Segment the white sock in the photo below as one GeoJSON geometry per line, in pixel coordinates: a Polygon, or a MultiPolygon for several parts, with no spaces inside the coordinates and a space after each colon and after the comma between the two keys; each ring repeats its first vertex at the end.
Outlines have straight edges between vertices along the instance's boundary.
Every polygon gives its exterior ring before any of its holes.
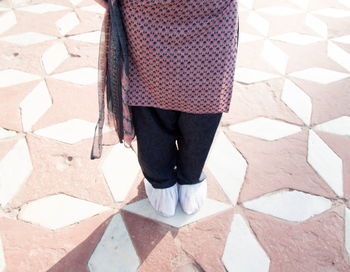
{"type": "Polygon", "coordinates": [[[195,184],[186,184],[182,185],[178,184],[179,188],[179,198],[181,206],[185,213],[189,214],[196,213],[202,206],[207,196],[207,181],[205,178],[202,182],[195,184]]]}
{"type": "Polygon", "coordinates": [[[169,217],[174,215],[178,201],[178,188],[176,183],[172,186],[168,188],[154,188],[149,181],[145,178],[144,179],[145,190],[148,198],[152,206],[156,211],[159,214],[166,217],[169,217]]]}

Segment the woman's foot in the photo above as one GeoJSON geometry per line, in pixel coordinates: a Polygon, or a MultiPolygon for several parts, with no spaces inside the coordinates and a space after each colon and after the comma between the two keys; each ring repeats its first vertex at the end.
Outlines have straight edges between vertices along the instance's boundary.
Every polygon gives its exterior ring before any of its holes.
{"type": "Polygon", "coordinates": [[[144,182],[146,194],[152,206],[156,211],[158,214],[167,217],[173,216],[175,213],[176,208],[178,201],[178,196],[179,198],[177,183],[172,186],[168,188],[164,188],[162,189],[158,188],[154,188],[149,181],[145,178],[144,177],[144,182]]]}
{"type": "Polygon", "coordinates": [[[204,180],[198,183],[194,184],[183,184],[185,185],[178,184],[179,190],[179,197],[180,203],[184,212],[187,214],[192,214],[198,212],[203,205],[205,200],[207,196],[207,181],[205,178],[204,180]]]}

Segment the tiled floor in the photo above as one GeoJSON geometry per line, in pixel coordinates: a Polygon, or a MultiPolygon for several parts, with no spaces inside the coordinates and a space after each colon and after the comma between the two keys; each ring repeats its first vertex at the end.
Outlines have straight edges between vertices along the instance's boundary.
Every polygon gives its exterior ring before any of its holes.
{"type": "Polygon", "coordinates": [[[161,217],[154,212],[146,196],[136,154],[121,144],[106,146],[101,160],[90,160],[91,141],[98,115],[97,92],[97,59],[100,30],[104,9],[92,0],[11,1],[1,0],[0,8],[0,271],[16,272],[65,271],[77,272],[188,271],[273,272],[350,271],[350,7],[350,0],[239,0],[240,22],[240,41],[234,89],[230,112],[225,113],[204,169],[208,179],[208,197],[201,211],[191,216],[184,214],[179,204],[174,218],[161,217]],[[79,105],[82,96],[85,104],[79,105]]]}

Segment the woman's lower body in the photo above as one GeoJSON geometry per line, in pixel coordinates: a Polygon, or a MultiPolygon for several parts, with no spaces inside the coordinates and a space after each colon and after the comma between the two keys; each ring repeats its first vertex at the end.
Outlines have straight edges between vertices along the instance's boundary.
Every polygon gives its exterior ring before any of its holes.
{"type": "Polygon", "coordinates": [[[197,211],[205,196],[205,188],[199,183],[206,182],[206,176],[203,171],[204,166],[223,113],[205,114],[196,114],[172,110],[167,110],[153,107],[135,106],[131,106],[134,123],[137,142],[137,150],[138,158],[145,180],[146,191],[158,192],[158,195],[154,195],[154,203],[158,201],[158,205],[162,205],[165,207],[153,207],[159,210],[165,209],[169,215],[174,213],[174,206],[171,202],[177,201],[177,185],[180,185],[182,190],[182,204],[186,205],[185,200],[188,205],[187,210],[197,211]],[[189,197],[190,191],[194,199],[185,199],[189,197]],[[162,200],[161,197],[169,199],[162,200]]]}

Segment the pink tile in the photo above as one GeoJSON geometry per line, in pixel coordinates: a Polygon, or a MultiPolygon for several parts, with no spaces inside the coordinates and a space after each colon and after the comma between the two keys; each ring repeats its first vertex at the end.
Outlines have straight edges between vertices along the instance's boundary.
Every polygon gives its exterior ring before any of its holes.
{"type": "Polygon", "coordinates": [[[271,216],[267,216],[253,211],[245,210],[245,215],[249,221],[251,227],[265,251],[266,251],[271,260],[270,267],[270,272],[291,271],[349,271],[350,265],[347,261],[347,257],[344,245],[344,220],[339,213],[342,208],[340,205],[337,209],[313,217],[308,220],[301,223],[291,223],[271,216]]]}

